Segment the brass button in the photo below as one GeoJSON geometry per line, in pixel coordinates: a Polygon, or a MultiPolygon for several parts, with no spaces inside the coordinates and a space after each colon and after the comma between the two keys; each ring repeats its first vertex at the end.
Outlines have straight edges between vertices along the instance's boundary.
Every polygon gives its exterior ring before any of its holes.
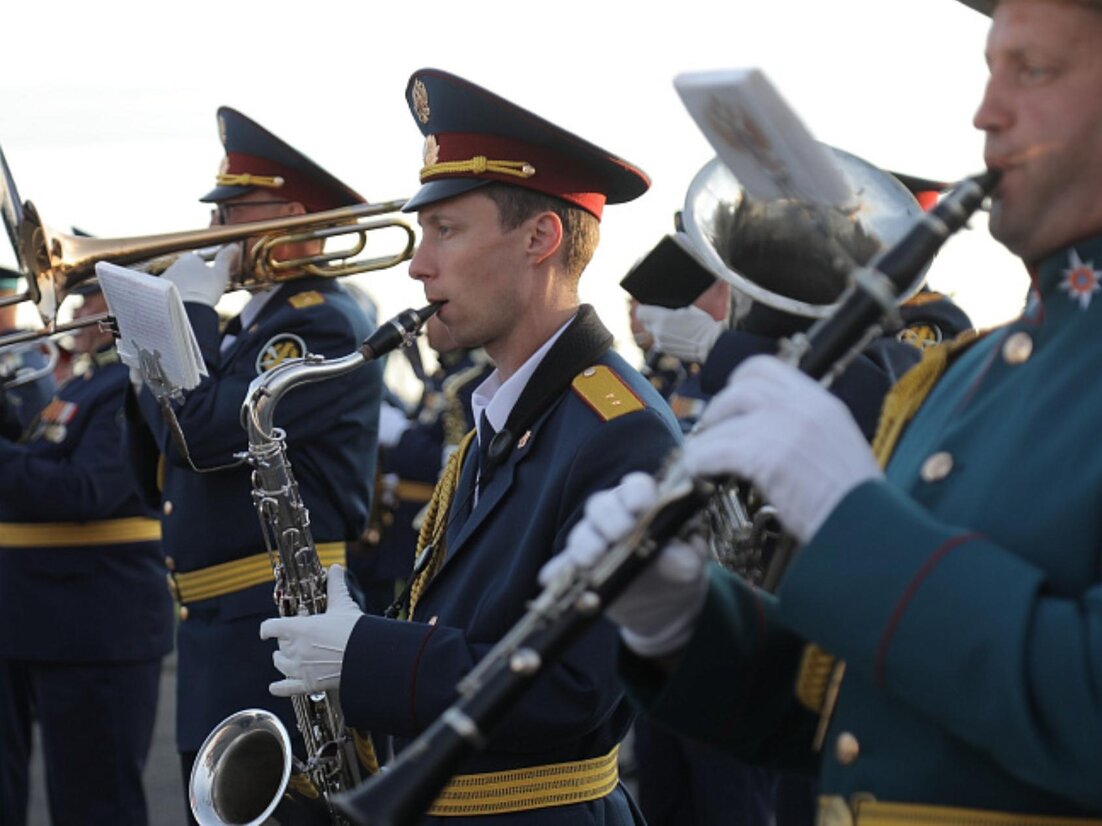
{"type": "Polygon", "coordinates": [[[164,500],[162,507],[163,515],[167,516],[171,515],[173,511],[173,503],[168,500],[164,500]]]}
{"type": "Polygon", "coordinates": [[[929,456],[922,464],[920,474],[923,481],[930,483],[942,480],[950,474],[954,465],[954,460],[952,454],[946,451],[939,451],[929,456]]]}
{"type": "Polygon", "coordinates": [[[1020,364],[1025,362],[1030,358],[1033,348],[1033,338],[1026,332],[1020,331],[1012,334],[1005,341],[1002,348],[1002,354],[1005,361],[1010,364],[1020,364]]]}
{"type": "Polygon", "coordinates": [[[185,621],[188,619],[189,613],[187,606],[180,606],[178,614],[181,621],[185,621]]]}
{"type": "Polygon", "coordinates": [[[165,556],[164,561],[165,566],[167,570],[172,571],[176,571],[175,561],[173,557],[169,556],[165,556]]]}
{"type": "Polygon", "coordinates": [[[842,732],[838,737],[835,744],[835,754],[837,761],[843,765],[850,765],[857,760],[860,750],[860,745],[856,737],[852,733],[846,732],[842,732]]]}

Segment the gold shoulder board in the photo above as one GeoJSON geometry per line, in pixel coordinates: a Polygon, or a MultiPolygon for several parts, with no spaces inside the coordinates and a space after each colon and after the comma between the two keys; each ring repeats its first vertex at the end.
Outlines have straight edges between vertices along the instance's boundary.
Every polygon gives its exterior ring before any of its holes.
{"type": "Polygon", "coordinates": [[[572,383],[573,389],[590,408],[605,421],[643,409],[644,405],[627,384],[613,371],[608,366],[598,365],[587,368],[575,377],[572,383]]]}
{"type": "Polygon", "coordinates": [[[325,297],[319,292],[315,290],[311,290],[295,294],[288,299],[288,303],[293,307],[297,309],[301,309],[325,303],[325,297]]]}

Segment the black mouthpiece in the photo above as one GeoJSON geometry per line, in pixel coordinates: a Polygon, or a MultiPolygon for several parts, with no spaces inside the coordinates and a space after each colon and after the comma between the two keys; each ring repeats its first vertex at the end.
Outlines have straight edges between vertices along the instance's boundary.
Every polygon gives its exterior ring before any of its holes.
{"type": "Polygon", "coordinates": [[[407,309],[383,324],[362,343],[360,350],[367,362],[376,359],[395,349],[411,344],[425,322],[441,308],[445,302],[437,301],[418,309],[407,309]]]}

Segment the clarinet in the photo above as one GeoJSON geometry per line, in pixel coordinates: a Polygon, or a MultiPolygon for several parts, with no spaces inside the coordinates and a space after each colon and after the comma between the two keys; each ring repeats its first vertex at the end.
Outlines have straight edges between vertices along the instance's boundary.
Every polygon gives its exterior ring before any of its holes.
{"type": "MultiPolygon", "coordinates": [[[[529,606],[525,614],[456,687],[460,698],[408,745],[386,770],[352,792],[335,796],[333,805],[357,826],[405,826],[419,820],[466,756],[482,748],[493,728],[535,678],[571,644],[655,557],[666,543],[696,519],[715,493],[716,484],[692,477],[675,455],[659,475],[657,504],[641,515],[631,533],[610,548],[591,569],[563,571],[529,606]]],[[[899,316],[895,300],[908,289],[949,236],[961,228],[998,183],[999,171],[991,170],[963,181],[928,213],[897,243],[857,271],[834,314],[782,344],[780,356],[814,378],[826,381],[840,373],[868,342],[899,316]]]]}
{"type": "MultiPolygon", "coordinates": [[[[332,795],[352,789],[361,780],[360,767],[351,730],[346,726],[336,691],[291,696],[297,727],[304,740],[307,759],[303,764],[291,755],[289,737],[278,717],[261,709],[247,709],[230,716],[214,729],[201,747],[188,787],[194,816],[205,826],[228,826],[241,823],[284,822],[343,825],[346,821],[330,805],[332,795]],[[307,788],[290,776],[293,769],[304,775],[307,788]]],[[[427,319],[443,305],[440,301],[420,309],[408,309],[381,326],[350,354],[332,359],[311,355],[283,363],[253,380],[242,408],[242,423],[248,434],[247,462],[252,466],[253,497],[275,578],[274,597],[280,617],[323,614],[327,601],[327,576],[310,531],[309,518],[290,465],[284,431],[274,425],[275,408],[287,392],[302,385],[344,375],[400,346],[409,345],[427,319]]]]}

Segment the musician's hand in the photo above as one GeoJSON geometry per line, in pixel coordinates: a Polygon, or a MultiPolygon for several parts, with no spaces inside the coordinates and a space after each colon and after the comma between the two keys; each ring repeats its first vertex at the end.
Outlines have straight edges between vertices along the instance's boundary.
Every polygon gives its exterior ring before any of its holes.
{"type": "MultiPolygon", "coordinates": [[[[642,656],[659,657],[673,653],[682,647],[691,635],[705,598],[707,589],[707,548],[702,540],[695,538],[689,543],[674,540],[663,547],[658,556],[607,609],[606,616],[621,626],[621,636],[628,647],[642,656]]],[[[569,534],[564,550],[545,565],[540,573],[540,582],[546,586],[560,577],[572,576],[575,571],[589,569],[618,541],[628,534],[637,523],[639,515],[653,507],[658,498],[655,479],[644,472],[626,475],[618,487],[595,494],[586,503],[584,516],[569,534]]]]}
{"type": "Polygon", "coordinates": [[[237,268],[240,256],[240,244],[229,244],[219,249],[213,261],[208,265],[195,251],[182,254],[161,276],[175,284],[183,301],[197,303],[212,307],[216,305],[228,286],[230,276],[237,268]]]}
{"type": "Polygon", "coordinates": [[[265,620],[260,627],[261,639],[277,639],[280,647],[273,654],[273,664],[287,678],[271,684],[268,688],[273,695],[282,697],[337,689],[339,685],[344,652],[354,627],[363,614],[350,595],[346,582],[344,569],[339,565],[333,565],[328,569],[327,588],[327,609],[325,613],[301,617],[288,617],[265,620]]]}
{"type": "Polygon", "coordinates": [[[691,305],[682,308],[672,309],[651,305],[640,305],[636,311],[636,317],[653,336],[655,348],[660,352],[687,361],[700,363],[704,362],[725,326],[723,322],[718,321],[701,308],[691,305]]]}
{"type": "Polygon", "coordinates": [[[702,413],[696,429],[684,442],[684,460],[691,473],[700,476],[738,476],[753,482],[776,511],[785,528],[802,544],[811,538],[846,494],[862,483],[882,476],[868,443],[844,404],[811,378],[771,356],[756,356],[744,362],[733,372],[725,389],[714,397],[702,413]]]}

